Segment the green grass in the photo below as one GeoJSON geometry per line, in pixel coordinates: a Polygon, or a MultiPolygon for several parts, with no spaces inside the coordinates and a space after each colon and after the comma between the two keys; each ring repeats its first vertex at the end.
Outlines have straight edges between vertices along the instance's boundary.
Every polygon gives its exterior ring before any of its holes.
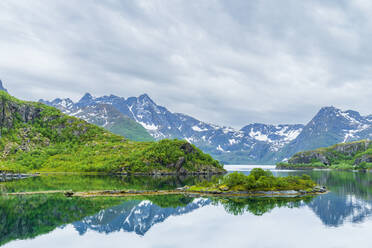
{"type": "Polygon", "coordinates": [[[136,141],[154,141],[154,138],[148,133],[146,129],[136,122],[132,120],[129,118],[121,118],[120,121],[117,121],[112,125],[107,128],[110,132],[123,136],[131,140],[136,141]]]}

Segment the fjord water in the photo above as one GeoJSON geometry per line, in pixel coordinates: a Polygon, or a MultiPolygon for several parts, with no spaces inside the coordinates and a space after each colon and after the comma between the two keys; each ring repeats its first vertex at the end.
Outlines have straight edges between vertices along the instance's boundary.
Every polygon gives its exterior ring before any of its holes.
{"type": "MultiPolygon", "coordinates": [[[[67,198],[61,194],[0,197],[0,247],[90,247],[267,247],[371,247],[372,241],[370,234],[372,227],[372,173],[336,171],[277,171],[272,167],[264,167],[271,169],[275,175],[281,176],[307,173],[320,184],[328,187],[331,193],[313,197],[297,198],[194,198],[181,195],[121,198],[111,197],[85,198],[67,198]]],[[[126,188],[167,189],[179,187],[203,179],[191,177],[165,177],[161,178],[143,177],[116,177],[65,175],[51,175],[0,184],[2,191],[9,192],[52,190],[60,189],[69,190],[86,190],[121,189],[126,188]]],[[[228,170],[237,170],[248,174],[250,169],[257,166],[229,166],[228,170]]]]}

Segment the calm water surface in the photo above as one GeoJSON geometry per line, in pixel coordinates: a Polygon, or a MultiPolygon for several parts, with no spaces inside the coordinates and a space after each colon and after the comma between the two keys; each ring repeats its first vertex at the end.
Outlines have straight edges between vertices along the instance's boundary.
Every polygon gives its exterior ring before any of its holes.
{"type": "MultiPolygon", "coordinates": [[[[332,193],[315,197],[286,199],[282,198],[193,198],[182,196],[141,197],[123,198],[67,198],[62,195],[0,197],[0,247],[28,247],[80,247],[188,247],[303,247],[372,247],[372,173],[367,173],[332,171],[275,171],[273,167],[265,167],[273,170],[274,174],[281,176],[306,173],[319,183],[328,187],[332,193]]],[[[83,190],[92,189],[147,188],[170,189],[205,179],[188,177],[180,178],[120,177],[70,176],[47,176],[0,184],[2,191],[10,192],[61,189],[83,190]]],[[[229,166],[228,170],[237,170],[248,174],[252,166],[229,166]]]]}

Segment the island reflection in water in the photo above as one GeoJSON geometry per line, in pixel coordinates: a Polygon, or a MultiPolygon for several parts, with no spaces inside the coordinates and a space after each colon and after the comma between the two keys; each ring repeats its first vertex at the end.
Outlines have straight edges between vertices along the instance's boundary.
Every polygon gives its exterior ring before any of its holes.
{"type": "MultiPolygon", "coordinates": [[[[257,244],[259,235],[260,226],[266,226],[271,232],[285,234],[290,230],[300,228],[305,231],[313,228],[322,229],[324,233],[347,228],[351,238],[356,230],[349,230],[357,227],[361,236],[372,225],[370,217],[372,212],[371,189],[370,184],[371,174],[333,171],[313,171],[308,173],[312,178],[330,189],[331,193],[314,197],[296,198],[194,198],[181,195],[122,198],[107,197],[89,198],[67,198],[62,195],[3,196],[0,201],[1,229],[1,235],[0,244],[6,247],[43,247],[42,243],[44,239],[54,244],[62,235],[70,237],[68,245],[72,247],[84,247],[85,237],[90,239],[94,236],[97,242],[86,247],[92,247],[96,244],[104,245],[99,241],[107,240],[101,236],[95,236],[104,234],[117,240],[132,233],[138,237],[144,237],[139,241],[131,235],[131,244],[140,247],[150,247],[166,243],[159,237],[154,239],[152,234],[163,231],[174,237],[169,237],[169,245],[175,237],[187,236],[207,235],[214,235],[222,228],[226,234],[230,236],[239,231],[233,228],[226,230],[232,223],[236,222],[239,228],[243,227],[256,235],[248,241],[252,244],[257,244]],[[278,223],[284,224],[283,228],[275,229],[278,223]],[[186,226],[190,229],[184,234],[186,226]]],[[[164,180],[170,182],[154,186],[147,178],[147,187],[158,187],[169,188],[181,186],[197,179],[186,179],[187,183],[182,179],[164,180]]],[[[104,181],[111,180],[110,186],[122,187],[124,184],[130,188],[133,183],[140,185],[143,179],[130,179],[123,184],[123,178],[107,179],[98,178],[104,181]]],[[[38,183],[40,188],[53,187],[47,179],[33,179],[36,183],[29,187],[35,187],[38,183]]],[[[6,190],[13,191],[19,191],[17,184],[25,184],[25,182],[12,182],[6,190]]],[[[304,172],[274,172],[279,175],[300,174],[304,172]]],[[[227,242],[221,241],[214,246],[221,247],[227,242]]],[[[349,247],[345,240],[340,247],[349,247]]],[[[279,242],[291,247],[289,240],[285,242],[279,242]]],[[[86,180],[94,179],[81,179],[80,183],[86,184],[86,180]]],[[[265,241],[266,246],[270,248],[270,242],[265,241]]],[[[175,246],[186,247],[183,243],[175,246]]],[[[340,241],[345,237],[339,235],[340,241]]],[[[100,185],[107,185],[107,181],[100,185]]],[[[246,242],[246,238],[239,238],[246,242]]]]}

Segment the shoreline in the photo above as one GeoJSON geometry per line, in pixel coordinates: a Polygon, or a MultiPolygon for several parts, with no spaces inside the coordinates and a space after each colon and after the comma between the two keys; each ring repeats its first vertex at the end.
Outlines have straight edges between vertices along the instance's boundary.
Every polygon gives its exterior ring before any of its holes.
{"type": "Polygon", "coordinates": [[[314,167],[308,166],[310,167],[303,167],[290,166],[286,167],[277,167],[274,169],[281,170],[291,170],[295,171],[296,170],[309,171],[313,170],[314,171],[340,171],[357,172],[372,172],[372,169],[360,169],[342,168],[338,168],[320,167],[314,167]]]}
{"type": "Polygon", "coordinates": [[[54,174],[58,175],[59,174],[65,174],[69,175],[73,174],[80,175],[104,175],[108,176],[113,175],[123,175],[148,176],[165,176],[186,175],[184,176],[193,175],[223,175],[229,172],[228,171],[214,172],[208,172],[210,171],[204,172],[189,172],[185,173],[169,172],[136,172],[132,173],[124,172],[73,172],[65,171],[67,172],[61,171],[37,171],[39,172],[21,173],[14,173],[8,172],[4,173],[0,173],[0,177],[3,175],[11,176],[16,177],[30,177],[43,175],[54,174]]]}

